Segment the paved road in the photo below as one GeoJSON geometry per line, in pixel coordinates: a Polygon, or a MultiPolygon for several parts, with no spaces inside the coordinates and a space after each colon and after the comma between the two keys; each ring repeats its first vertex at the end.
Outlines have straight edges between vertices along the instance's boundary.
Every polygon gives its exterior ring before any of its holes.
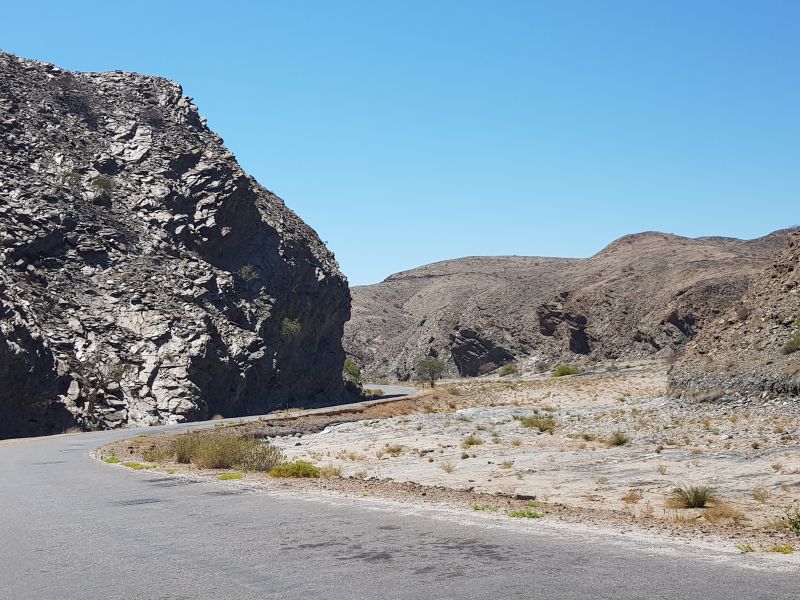
{"type": "Polygon", "coordinates": [[[796,571],[774,568],[762,556],[722,557],[705,550],[661,548],[660,553],[634,543],[618,543],[601,536],[553,531],[535,523],[519,524],[523,531],[487,526],[472,516],[460,521],[428,511],[393,510],[347,501],[338,502],[241,492],[233,485],[200,482],[109,466],[91,459],[88,452],[108,442],[137,434],[136,429],[52,437],[0,447],[0,600],[98,600],[401,599],[608,598],[613,599],[702,598],[706,600],[738,598],[799,598],[800,578],[796,571]]]}

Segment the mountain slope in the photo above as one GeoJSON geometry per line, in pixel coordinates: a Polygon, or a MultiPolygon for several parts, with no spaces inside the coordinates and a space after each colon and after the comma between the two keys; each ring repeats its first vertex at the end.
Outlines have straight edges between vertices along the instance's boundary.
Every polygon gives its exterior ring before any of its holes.
{"type": "Polygon", "coordinates": [[[72,424],[112,427],[256,413],[287,404],[311,405],[343,398],[341,330],[350,313],[350,297],[346,280],[318,236],[275,196],[246,174],[175,82],[128,73],[71,73],[50,65],[0,53],[0,403],[0,428],[8,433],[57,429],[72,424]]]}
{"type": "Polygon", "coordinates": [[[522,361],[523,365],[556,361],[580,362],[600,358],[625,358],[669,355],[682,347],[707,321],[741,298],[751,277],[762,269],[785,244],[789,232],[781,231],[750,241],[719,237],[691,239],[652,231],[623,237],[588,259],[571,259],[532,257],[473,257],[436,263],[393,275],[377,285],[353,287],[353,318],[345,327],[345,349],[372,376],[410,377],[417,360],[426,355],[439,355],[451,365],[451,372],[475,376],[512,361],[522,361]]]}
{"type": "Polygon", "coordinates": [[[800,395],[800,355],[795,346],[788,345],[789,340],[798,334],[797,320],[800,315],[800,234],[793,234],[786,249],[777,255],[771,265],[753,278],[741,300],[707,325],[700,334],[687,347],[687,351],[670,370],[670,392],[674,395],[687,395],[691,397],[735,397],[744,398],[760,395],[766,398],[800,395]]]}

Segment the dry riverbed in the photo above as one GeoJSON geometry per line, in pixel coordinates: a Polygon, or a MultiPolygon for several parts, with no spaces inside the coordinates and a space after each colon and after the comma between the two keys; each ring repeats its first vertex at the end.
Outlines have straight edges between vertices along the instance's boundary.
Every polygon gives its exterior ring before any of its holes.
{"type": "MultiPolygon", "coordinates": [[[[544,517],[616,528],[656,531],[677,536],[723,540],[746,551],[800,551],[800,537],[783,526],[782,518],[800,504],[800,422],[796,406],[786,403],[739,405],[665,399],[666,369],[658,363],[644,362],[578,376],[449,381],[412,399],[365,408],[308,416],[284,415],[280,418],[218,427],[212,433],[262,438],[281,449],[288,460],[306,460],[324,469],[325,479],[278,479],[254,472],[242,475],[247,485],[358,497],[368,495],[417,504],[444,504],[458,509],[528,518],[544,517]],[[709,487],[714,497],[707,508],[677,507],[671,493],[676,487],[709,487]]],[[[117,456],[122,461],[142,461],[148,449],[162,447],[179,433],[163,436],[134,438],[103,449],[102,456],[117,456]]],[[[154,465],[172,472],[218,477],[221,473],[163,461],[154,465]]]]}

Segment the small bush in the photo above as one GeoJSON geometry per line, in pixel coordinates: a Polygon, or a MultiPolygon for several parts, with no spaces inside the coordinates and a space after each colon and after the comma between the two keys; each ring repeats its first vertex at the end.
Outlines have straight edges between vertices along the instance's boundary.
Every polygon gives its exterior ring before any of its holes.
{"type": "Polygon", "coordinates": [[[782,522],[788,530],[792,531],[796,535],[800,536],[800,508],[796,508],[787,512],[785,516],[782,518],[782,522]]]}
{"type": "Polygon", "coordinates": [[[385,449],[388,454],[393,457],[397,457],[402,453],[403,449],[403,445],[387,445],[385,449]]]}
{"type": "Polygon", "coordinates": [[[737,545],[737,548],[743,553],[748,553],[755,552],[755,548],[750,544],[744,544],[737,545]]]}
{"type": "Polygon", "coordinates": [[[553,371],[553,377],[559,377],[580,374],[580,369],[575,366],[566,365],[562,364],[555,367],[553,371]]]}
{"type": "Polygon", "coordinates": [[[705,486],[687,486],[675,488],[671,494],[668,503],[669,507],[674,508],[706,508],[709,504],[715,500],[715,494],[712,488],[705,486]]]}
{"type": "Polygon", "coordinates": [[[501,367],[499,371],[499,376],[502,377],[518,374],[518,368],[512,364],[508,364],[501,367]]]}
{"type": "Polygon", "coordinates": [[[219,475],[218,479],[222,481],[233,480],[238,480],[242,479],[243,475],[240,473],[227,473],[219,475]]]}
{"type": "Polygon", "coordinates": [[[471,433],[462,443],[462,448],[468,448],[472,446],[480,445],[484,443],[482,439],[478,437],[471,433]]]}
{"type": "Polygon", "coordinates": [[[769,499],[771,495],[769,491],[766,487],[760,486],[753,489],[753,498],[757,501],[761,503],[765,503],[769,499]]]}
{"type": "Polygon", "coordinates": [[[444,471],[449,474],[454,472],[455,468],[449,461],[446,461],[440,464],[440,468],[444,471]]]}
{"type": "Polygon", "coordinates": [[[362,385],[362,375],[361,370],[357,363],[351,358],[347,357],[345,360],[343,367],[343,371],[347,379],[358,385],[362,385]]]}
{"type": "Polygon", "coordinates": [[[95,190],[109,193],[115,189],[117,184],[113,178],[106,176],[102,175],[98,175],[92,179],[91,184],[95,190]]]}
{"type": "Polygon", "coordinates": [[[514,419],[520,422],[524,427],[537,429],[542,433],[547,432],[551,434],[556,430],[556,421],[552,416],[532,415],[530,416],[514,416],[514,419]]]}
{"type": "Polygon", "coordinates": [[[792,554],[794,551],[794,546],[786,544],[788,545],[776,545],[769,548],[768,552],[784,554],[792,554]]]}
{"type": "Polygon", "coordinates": [[[278,465],[271,469],[269,476],[283,478],[316,478],[320,476],[320,469],[308,461],[298,460],[293,462],[278,465]]]}
{"type": "Polygon", "coordinates": [[[620,431],[616,431],[607,441],[607,444],[614,447],[626,445],[630,441],[630,437],[625,433],[620,431]]]}
{"type": "Polygon", "coordinates": [[[248,283],[261,279],[259,274],[252,265],[246,264],[239,269],[236,273],[237,276],[245,282],[248,283]]]}
{"type": "Polygon", "coordinates": [[[282,319],[281,326],[281,334],[285,337],[292,337],[300,333],[302,329],[301,323],[297,320],[286,317],[282,319]]]}
{"type": "Polygon", "coordinates": [[[796,352],[800,349],[800,332],[795,332],[784,345],[782,348],[782,353],[787,355],[796,352]]]}
{"type": "Polygon", "coordinates": [[[473,504],[471,508],[475,511],[492,512],[499,512],[499,507],[491,505],[473,504]]]}
{"type": "Polygon", "coordinates": [[[341,467],[337,466],[325,466],[319,468],[319,478],[324,479],[338,477],[342,477],[342,471],[341,467]]]}
{"type": "Polygon", "coordinates": [[[105,463],[111,464],[115,464],[120,462],[119,458],[115,456],[110,456],[102,459],[105,463]]]}

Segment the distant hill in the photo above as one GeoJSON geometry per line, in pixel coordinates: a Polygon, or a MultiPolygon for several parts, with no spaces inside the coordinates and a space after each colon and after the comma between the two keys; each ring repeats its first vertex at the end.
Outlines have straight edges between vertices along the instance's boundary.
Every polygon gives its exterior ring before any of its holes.
{"type": "Polygon", "coordinates": [[[352,320],[345,326],[344,350],[364,367],[367,376],[409,378],[417,361],[425,355],[438,355],[450,365],[451,372],[473,377],[510,362],[519,362],[524,369],[559,361],[582,362],[598,359],[615,359],[674,355],[708,323],[739,302],[753,276],[763,270],[786,245],[790,231],[784,230],[753,240],[713,237],[694,239],[650,231],[620,238],[592,257],[584,259],[532,257],[472,257],[438,262],[393,275],[378,284],[353,288],[352,320]]]}

